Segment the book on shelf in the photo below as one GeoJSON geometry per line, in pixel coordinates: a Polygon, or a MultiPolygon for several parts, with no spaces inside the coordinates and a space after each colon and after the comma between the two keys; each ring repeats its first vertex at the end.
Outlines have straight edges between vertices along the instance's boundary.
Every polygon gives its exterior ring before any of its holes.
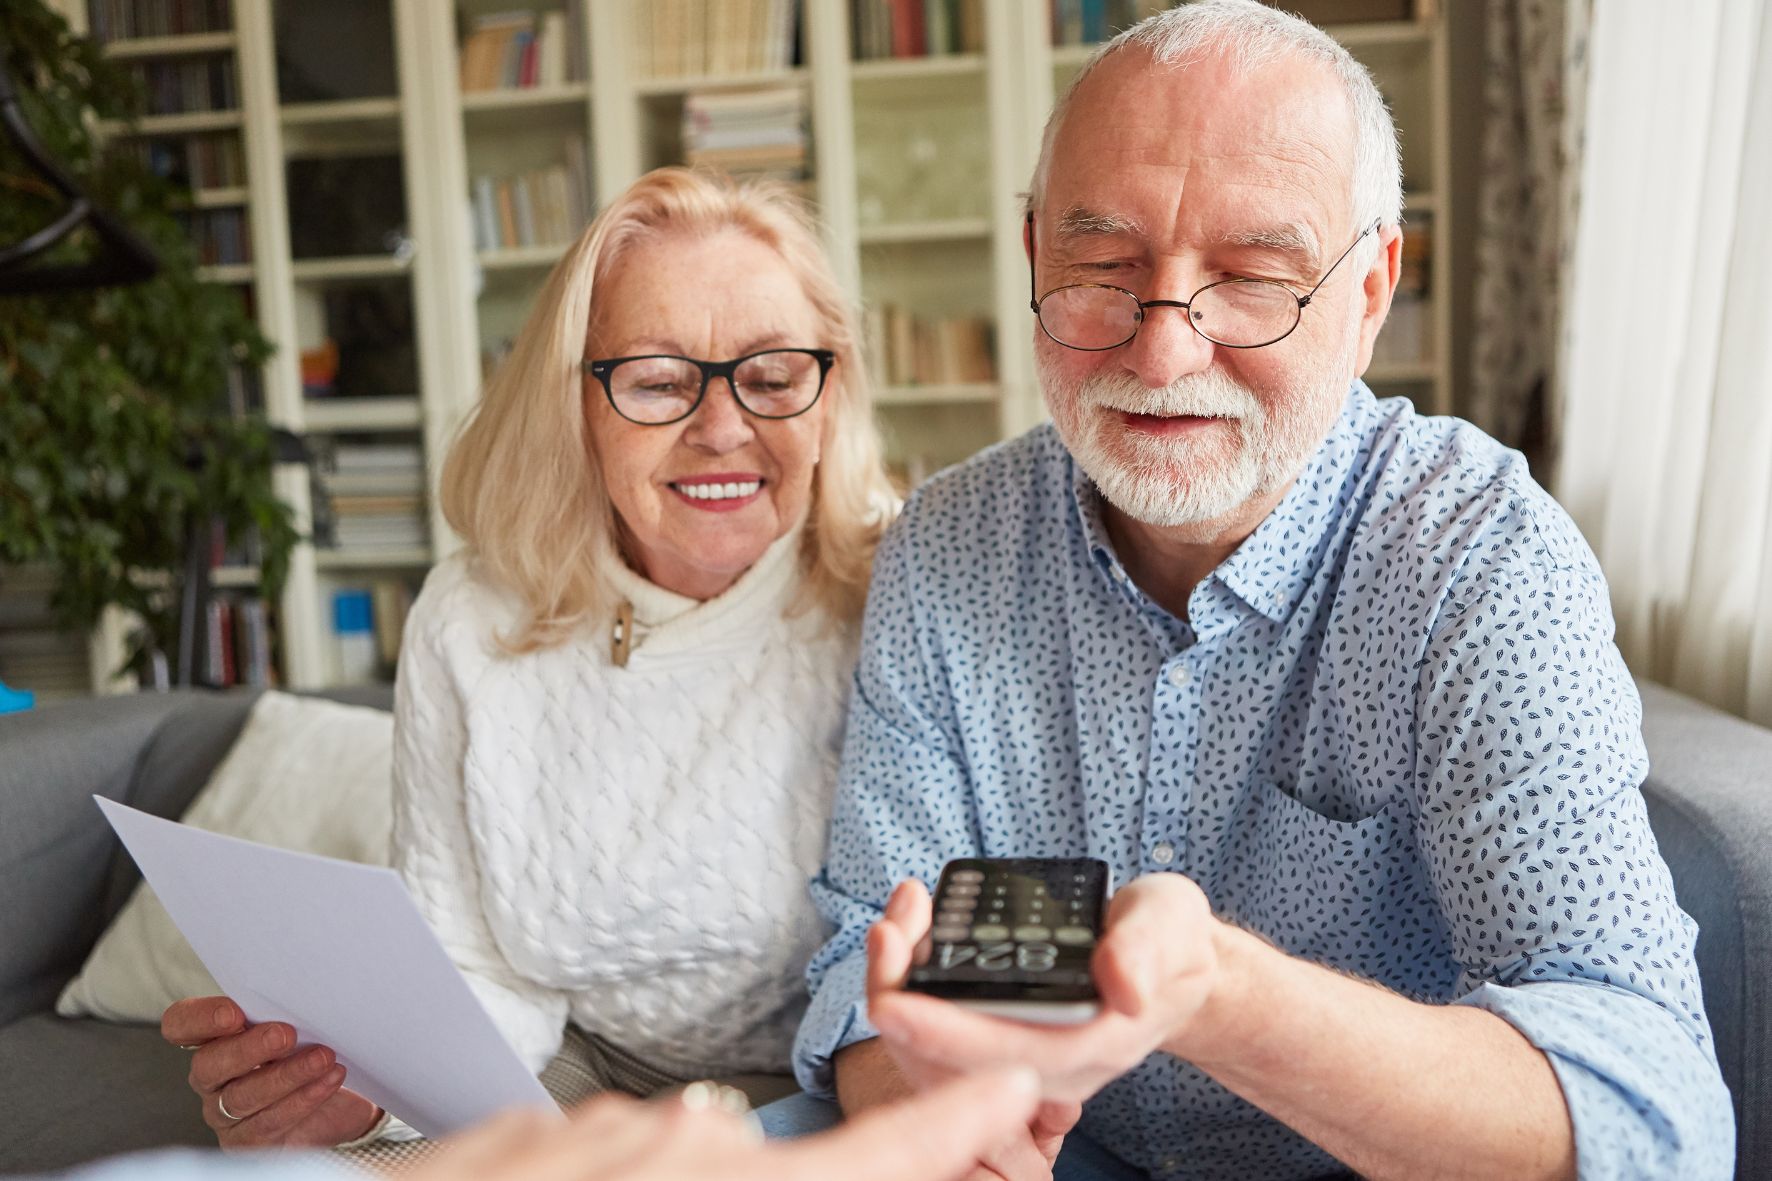
{"type": "Polygon", "coordinates": [[[864,346],[878,380],[886,386],[988,384],[995,381],[994,329],[988,317],[917,318],[900,305],[887,303],[868,306],[864,316],[864,346]]]}
{"type": "Polygon", "coordinates": [[[416,595],[415,581],[403,578],[379,577],[359,584],[338,587],[333,593],[332,628],[335,651],[335,669],[341,682],[359,683],[392,676],[396,670],[405,623],[416,595]]]}
{"type": "Polygon", "coordinates": [[[129,68],[143,89],[147,103],[147,113],[154,116],[201,112],[233,111],[239,109],[239,95],[232,53],[218,53],[201,57],[131,62],[129,68]]]}
{"type": "Polygon", "coordinates": [[[200,661],[194,680],[199,684],[219,688],[239,686],[268,687],[276,682],[268,609],[264,601],[256,595],[223,594],[211,598],[205,603],[200,661]]]}
{"type": "Polygon", "coordinates": [[[870,60],[981,53],[984,47],[984,0],[849,0],[852,57],[857,60],[870,60]]]}
{"type": "Polygon", "coordinates": [[[643,47],[642,62],[649,75],[656,78],[735,75],[778,72],[794,64],[798,0],[655,0],[642,6],[638,43],[643,47]]]}
{"type": "Polygon", "coordinates": [[[233,265],[246,264],[252,261],[250,236],[245,211],[241,209],[185,210],[176,216],[195,247],[200,265],[233,265]]]}
{"type": "Polygon", "coordinates": [[[764,89],[692,92],[685,97],[682,121],[682,138],[685,162],[720,168],[737,175],[768,176],[791,181],[804,179],[807,171],[807,113],[805,92],[797,87],[775,87],[764,89]]]}
{"type": "Polygon", "coordinates": [[[1107,40],[1131,25],[1171,6],[1170,0],[1050,0],[1052,43],[1056,46],[1092,44],[1107,40]]]}
{"type": "Polygon", "coordinates": [[[167,138],[155,137],[125,141],[118,147],[132,154],[154,175],[198,191],[209,189],[242,188],[247,184],[242,145],[237,133],[224,132],[197,134],[167,138]]]}
{"type": "Polygon", "coordinates": [[[232,30],[232,0],[91,0],[89,7],[89,24],[91,35],[100,42],[129,39],[176,36],[232,30]]]}
{"type": "Polygon", "coordinates": [[[459,52],[459,83],[462,93],[560,86],[582,80],[581,62],[583,18],[577,0],[565,10],[496,12],[473,19],[459,52]]]}

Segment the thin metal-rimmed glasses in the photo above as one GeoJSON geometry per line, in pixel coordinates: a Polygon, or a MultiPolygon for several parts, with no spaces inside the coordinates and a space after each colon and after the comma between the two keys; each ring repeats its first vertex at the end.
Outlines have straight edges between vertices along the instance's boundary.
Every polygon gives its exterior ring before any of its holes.
{"type": "Polygon", "coordinates": [[[1125,345],[1134,338],[1150,307],[1171,307],[1186,311],[1189,324],[1202,338],[1222,346],[1242,349],[1264,347],[1284,339],[1296,329],[1305,307],[1358,243],[1382,224],[1377,220],[1363,230],[1304,296],[1277,280],[1227,278],[1201,287],[1187,300],[1140,300],[1135,293],[1113,285],[1088,283],[1060,286],[1039,297],[1035,283],[1034,215],[1027,215],[1030,250],[1030,306],[1046,336],[1062,346],[1082,351],[1105,351],[1125,345]]]}
{"type": "Polygon", "coordinates": [[[836,357],[832,350],[791,348],[764,350],[722,362],[665,354],[629,356],[582,361],[582,369],[598,379],[612,408],[623,418],[641,425],[669,425],[691,416],[703,401],[713,378],[726,379],[740,408],[761,419],[788,419],[807,412],[817,402],[836,357]]]}

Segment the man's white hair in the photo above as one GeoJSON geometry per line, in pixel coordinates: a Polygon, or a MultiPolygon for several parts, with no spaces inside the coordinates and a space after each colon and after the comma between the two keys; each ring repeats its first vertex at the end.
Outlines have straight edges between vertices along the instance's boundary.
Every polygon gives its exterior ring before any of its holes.
{"type": "Polygon", "coordinates": [[[1103,45],[1087,62],[1055,105],[1045,127],[1039,158],[1030,187],[1029,208],[1037,207],[1044,198],[1054,144],[1077,88],[1104,60],[1127,47],[1147,50],[1155,64],[1183,68],[1216,51],[1228,55],[1235,69],[1246,71],[1290,55],[1325,64],[1345,88],[1356,125],[1351,196],[1355,234],[1377,221],[1390,226],[1400,223],[1403,198],[1400,153],[1396,128],[1385,102],[1368,70],[1331,36],[1305,20],[1253,0],[1194,0],[1146,18],[1103,45]]]}

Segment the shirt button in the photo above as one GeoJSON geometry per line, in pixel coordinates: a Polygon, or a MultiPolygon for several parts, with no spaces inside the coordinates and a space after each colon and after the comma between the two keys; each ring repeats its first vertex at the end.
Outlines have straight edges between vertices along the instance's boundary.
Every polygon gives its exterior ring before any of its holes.
{"type": "Polygon", "coordinates": [[[1173,845],[1167,842],[1160,842],[1153,847],[1151,853],[1152,859],[1159,864],[1167,865],[1173,861],[1175,853],[1173,845]]]}
{"type": "Polygon", "coordinates": [[[1176,665],[1168,672],[1168,678],[1171,684],[1177,688],[1185,687],[1189,682],[1192,676],[1186,666],[1176,665]]]}
{"type": "Polygon", "coordinates": [[[1117,565],[1113,567],[1113,579],[1124,586],[1129,580],[1129,576],[1123,567],[1117,565]]]}

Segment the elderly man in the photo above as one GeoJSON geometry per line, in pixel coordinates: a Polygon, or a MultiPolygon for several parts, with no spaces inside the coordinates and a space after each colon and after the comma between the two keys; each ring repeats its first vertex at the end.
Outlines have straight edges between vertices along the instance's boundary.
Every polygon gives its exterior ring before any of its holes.
{"type": "Polygon", "coordinates": [[[1040,375],[1053,422],[934,479],[913,498],[877,560],[827,865],[814,888],[838,931],[809,970],[815,998],[797,1044],[801,1081],[853,1112],[982,1064],[1022,1061],[1041,1071],[1047,1103],[1026,1132],[981,1159],[977,1177],[1042,1177],[1062,1141],[1059,1177],[1300,1178],[1352,1169],[1376,1177],[1726,1177],[1732,1158],[1731,1113],[1702,1011],[1692,940],[1644,814],[1640,702],[1615,649],[1604,580],[1574,527],[1513,454],[1459,421],[1424,418],[1359,383],[1399,274],[1400,192],[1396,132],[1369,75],[1319,29],[1246,0],[1208,0],[1154,16],[1105,47],[1052,115],[1030,197],[1027,229],[1040,375]],[[1098,856],[1123,884],[1093,962],[1105,1009],[1086,1026],[1052,1030],[995,1018],[894,989],[929,918],[924,887],[950,857],[1098,856]]]}

